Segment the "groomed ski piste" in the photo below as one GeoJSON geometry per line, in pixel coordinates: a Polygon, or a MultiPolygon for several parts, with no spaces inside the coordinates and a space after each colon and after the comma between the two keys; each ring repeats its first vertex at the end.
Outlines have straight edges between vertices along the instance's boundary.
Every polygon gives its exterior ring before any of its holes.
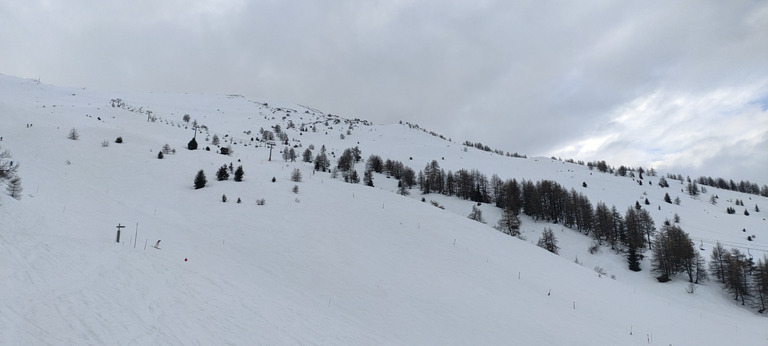
{"type": "MultiPolygon", "coordinates": [[[[271,345],[768,345],[768,319],[748,306],[741,306],[714,280],[703,283],[691,295],[685,276],[661,285],[650,272],[650,251],[637,273],[628,271],[625,258],[604,246],[596,255],[587,252],[592,239],[571,229],[521,216],[524,241],[493,229],[502,212],[492,205],[480,205],[487,225],[466,218],[475,202],[411,190],[409,197],[397,194],[397,180],[374,173],[374,187],[348,183],[301,161],[301,152],[313,144],[313,158],[324,144],[333,162],[347,148],[358,146],[364,159],[372,154],[402,162],[417,172],[434,159],[444,170],[473,169],[505,179],[552,180],[587,195],[594,206],[599,200],[622,211],[646,199],[657,228],[676,213],[707,259],[716,240],[761,259],[768,251],[768,198],[711,188],[694,200],[673,180],[665,190],[654,183],[638,185],[635,181],[551,159],[505,157],[461,145],[462,139],[444,140],[406,124],[372,124],[285,102],[230,95],[110,92],[50,85],[0,74],[0,149],[9,151],[18,166],[24,192],[18,200],[2,194],[0,210],[0,345],[108,344],[271,345]],[[254,137],[276,125],[281,125],[300,157],[294,163],[282,160],[280,140],[272,150],[254,137]],[[558,256],[534,245],[545,227],[552,228],[562,248],[558,256]],[[216,169],[232,163],[246,171],[242,182],[216,180],[216,169]],[[181,119],[185,113],[208,129],[197,132],[198,150],[186,150],[194,129],[181,119]],[[222,156],[210,140],[215,133],[234,152],[222,156]],[[192,181],[200,168],[206,173],[208,185],[196,191],[192,181]],[[745,201],[733,216],[724,211],[737,199],[745,201]],[[166,143],[176,151],[158,160],[157,153],[166,143]],[[663,202],[664,193],[681,199],[680,206],[663,202]],[[298,132],[301,124],[314,124],[317,131],[298,132]],[[302,173],[302,182],[290,181],[295,168],[302,173]],[[712,193],[720,196],[717,206],[707,202],[712,193]],[[79,134],[78,141],[67,138],[73,127],[79,134]],[[118,97],[127,107],[111,107],[118,97]],[[120,243],[116,242],[117,225],[122,225],[120,243]],[[599,276],[593,268],[602,267],[607,274],[599,276]],[[157,120],[147,121],[149,109],[157,120]],[[160,239],[160,252],[151,247],[160,239]]],[[[365,162],[354,165],[362,177],[365,162]]]]}

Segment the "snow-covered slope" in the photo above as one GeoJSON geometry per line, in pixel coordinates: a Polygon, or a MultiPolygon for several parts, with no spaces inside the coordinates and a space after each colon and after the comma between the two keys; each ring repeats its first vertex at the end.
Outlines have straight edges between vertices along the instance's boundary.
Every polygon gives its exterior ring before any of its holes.
{"type": "MultiPolygon", "coordinates": [[[[14,154],[25,191],[20,201],[3,195],[0,208],[0,344],[442,344],[665,345],[768,344],[766,318],[734,303],[715,282],[706,283],[693,294],[686,293],[684,279],[661,285],[646,271],[628,272],[623,258],[606,250],[592,256],[586,251],[591,239],[563,227],[522,218],[528,243],[466,218],[474,203],[438,195],[423,196],[447,207],[444,211],[424,202],[416,189],[409,198],[395,193],[397,181],[375,174],[373,188],[332,179],[329,173],[313,173],[311,164],[281,160],[278,144],[268,162],[269,148],[255,139],[260,129],[280,125],[300,152],[312,145],[338,155],[347,147],[359,146],[365,158],[370,154],[401,161],[417,171],[434,159],[446,170],[475,169],[504,178],[550,179],[622,210],[648,197],[656,225],[678,213],[683,228],[708,248],[717,240],[761,256],[768,250],[767,198],[714,189],[695,200],[678,191],[591,171],[585,167],[542,158],[509,158],[465,147],[402,124],[374,125],[345,119],[310,108],[226,95],[112,93],[51,86],[0,75],[0,146],[14,154]],[[544,227],[553,227],[563,248],[559,257],[532,245],[544,227]],[[216,168],[231,163],[244,166],[244,182],[215,181],[216,168]],[[208,129],[196,135],[201,147],[212,146],[212,151],[185,149],[194,132],[182,119],[185,113],[208,129]],[[764,210],[748,216],[725,214],[727,200],[743,199],[748,209],[757,204],[764,210]],[[215,134],[234,149],[231,156],[218,155],[209,140],[215,134]],[[204,189],[193,190],[193,177],[202,168],[210,181],[204,189]],[[315,124],[317,132],[286,128],[289,120],[296,124],[315,124]],[[166,142],[177,151],[159,161],[156,154],[166,142]],[[663,203],[664,192],[683,200],[680,206],[663,203]],[[302,183],[289,181],[294,168],[303,173],[302,183]],[[594,273],[594,266],[603,267],[615,280],[594,273]],[[72,127],[80,133],[79,141],[66,139],[72,127]],[[124,225],[120,244],[115,242],[117,224],[124,225]],[[721,198],[717,206],[706,203],[713,192],[721,198]],[[110,106],[117,97],[128,106],[122,108],[110,106]],[[146,110],[151,110],[158,121],[147,121],[146,110]],[[749,243],[742,228],[757,236],[749,243]],[[151,248],[160,239],[160,249],[151,248]]],[[[485,218],[493,225],[501,212],[484,204],[485,218]]]]}

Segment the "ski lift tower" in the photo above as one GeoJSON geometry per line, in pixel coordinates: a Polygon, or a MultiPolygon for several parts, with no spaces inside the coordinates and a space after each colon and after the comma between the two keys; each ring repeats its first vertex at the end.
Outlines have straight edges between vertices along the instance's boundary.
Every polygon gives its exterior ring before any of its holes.
{"type": "Polygon", "coordinates": [[[268,161],[271,161],[272,152],[272,148],[275,146],[275,142],[273,140],[269,140],[268,142],[267,140],[267,146],[269,146],[270,150],[269,157],[268,161]]]}

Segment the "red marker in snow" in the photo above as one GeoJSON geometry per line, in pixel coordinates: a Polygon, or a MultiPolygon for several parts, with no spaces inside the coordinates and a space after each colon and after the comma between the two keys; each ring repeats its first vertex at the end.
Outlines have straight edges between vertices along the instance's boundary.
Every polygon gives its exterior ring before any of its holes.
{"type": "Polygon", "coordinates": [[[187,259],[187,258],[185,258],[184,260],[186,263],[187,259]]]}

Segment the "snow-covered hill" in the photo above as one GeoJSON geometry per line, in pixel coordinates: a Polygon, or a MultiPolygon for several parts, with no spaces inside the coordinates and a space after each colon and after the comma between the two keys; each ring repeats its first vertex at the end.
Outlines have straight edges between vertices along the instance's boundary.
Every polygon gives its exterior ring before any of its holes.
{"type": "Polygon", "coordinates": [[[627,270],[624,258],[606,249],[592,256],[587,250],[592,239],[567,228],[522,217],[522,229],[528,241],[510,237],[491,228],[502,213],[490,204],[481,206],[489,226],[466,218],[475,203],[441,195],[422,195],[415,189],[408,198],[397,194],[397,181],[375,173],[374,187],[346,183],[314,169],[310,163],[282,161],[280,140],[272,152],[259,138],[260,130],[280,125],[299,154],[312,144],[315,155],[323,144],[337,158],[345,148],[359,146],[364,158],[372,154],[402,162],[417,171],[435,159],[444,170],[475,169],[507,179],[548,179],[622,210],[648,198],[656,225],[678,213],[681,227],[705,248],[705,257],[715,241],[742,249],[759,259],[768,252],[767,198],[711,188],[695,200],[674,185],[667,189],[545,158],[510,158],[466,147],[403,124],[370,124],[299,105],[227,95],[146,94],[55,87],[0,74],[0,147],[12,153],[25,189],[20,200],[3,195],[0,208],[0,344],[273,344],[646,345],[768,345],[766,317],[739,305],[713,281],[700,286],[693,295],[686,292],[687,283],[682,277],[661,285],[651,276],[647,257],[639,274],[627,270]],[[558,257],[532,244],[546,226],[554,229],[563,249],[558,257]],[[231,163],[245,170],[243,182],[215,180],[216,169],[231,163]],[[750,210],[759,204],[760,213],[727,215],[724,209],[740,198],[750,210]],[[182,118],[186,114],[205,127],[197,133],[198,151],[185,149],[194,131],[182,118]],[[220,155],[211,143],[214,134],[234,150],[230,156],[220,155]],[[200,168],[208,175],[207,187],[195,191],[192,181],[200,168]],[[156,155],[165,143],[177,150],[160,160],[156,155]],[[664,192],[682,200],[680,205],[663,203],[664,192]],[[445,205],[445,211],[420,201],[422,197],[445,205]],[[295,168],[304,176],[300,183],[289,180],[295,168]],[[77,141],[66,138],[73,128],[81,135],[77,141]],[[711,193],[720,196],[718,205],[707,203],[711,193]],[[123,226],[120,243],[115,243],[118,224],[123,226]],[[596,274],[595,265],[606,269],[608,276],[596,274]]]}

